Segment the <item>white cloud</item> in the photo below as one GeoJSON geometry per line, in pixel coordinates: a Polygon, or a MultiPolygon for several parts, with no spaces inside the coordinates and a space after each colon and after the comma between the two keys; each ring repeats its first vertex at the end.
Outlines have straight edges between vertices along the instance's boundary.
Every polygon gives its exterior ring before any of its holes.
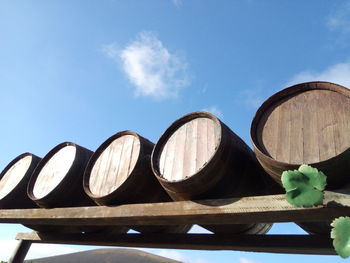
{"type": "Polygon", "coordinates": [[[122,64],[122,67],[127,76],[130,81],[136,88],[135,93],[138,96],[149,96],[159,100],[169,98],[177,97],[179,90],[189,85],[190,81],[187,71],[187,63],[184,57],[170,52],[157,37],[153,32],[147,32],[149,31],[140,33],[137,37],[137,39],[121,50],[114,44],[104,45],[103,50],[107,56],[122,64]]]}
{"type": "MultiPolygon", "coordinates": [[[[315,81],[326,81],[331,82],[342,85],[346,87],[350,88],[350,62],[345,62],[332,65],[325,69],[320,71],[306,70],[296,74],[288,81],[282,85],[281,89],[283,89],[296,84],[304,82],[315,81]]],[[[253,109],[258,109],[265,100],[274,93],[278,92],[278,89],[264,89],[263,87],[259,87],[254,89],[248,89],[241,92],[241,97],[244,104],[253,109]]]]}
{"type": "Polygon", "coordinates": [[[46,244],[33,244],[30,249],[26,258],[28,259],[32,259],[46,257],[72,253],[78,252],[80,251],[64,245],[46,244]]]}
{"type": "Polygon", "coordinates": [[[203,111],[209,112],[213,114],[219,118],[222,119],[224,118],[224,114],[222,112],[218,107],[214,106],[210,106],[210,107],[203,109],[203,111]]]}
{"type": "Polygon", "coordinates": [[[330,14],[328,17],[327,22],[327,26],[332,30],[341,31],[339,32],[346,33],[344,34],[350,33],[350,1],[345,1],[347,2],[342,2],[342,4],[337,6],[330,14]]]}
{"type": "Polygon", "coordinates": [[[243,99],[244,104],[250,108],[255,109],[259,108],[266,98],[267,97],[263,94],[265,93],[262,88],[257,88],[253,89],[248,89],[241,92],[241,95],[243,99]]]}
{"type": "Polygon", "coordinates": [[[239,263],[260,263],[251,259],[245,258],[240,258],[239,261],[239,263]]]}
{"type": "Polygon", "coordinates": [[[186,256],[177,251],[173,250],[160,250],[153,253],[159,256],[170,258],[178,261],[185,262],[186,258],[186,256]]]}
{"type": "Polygon", "coordinates": [[[178,8],[182,6],[182,0],[172,0],[173,4],[178,8]]]}
{"type": "MultiPolygon", "coordinates": [[[[71,253],[78,252],[78,250],[76,250],[70,247],[64,245],[44,244],[33,244],[30,248],[26,257],[26,259],[31,259],[58,255],[71,253]]],[[[6,261],[10,260],[9,259],[16,247],[18,242],[17,240],[0,240],[0,260],[6,261]]]]}
{"type": "Polygon", "coordinates": [[[0,260],[7,261],[12,254],[16,246],[17,242],[16,240],[0,240],[0,260]]]}
{"type": "Polygon", "coordinates": [[[186,261],[184,262],[187,263],[213,263],[205,259],[201,258],[191,258],[186,261]]]}
{"type": "Polygon", "coordinates": [[[112,44],[103,45],[102,50],[108,57],[117,61],[119,60],[119,57],[120,51],[117,46],[116,43],[110,43],[112,44]]]}
{"type": "Polygon", "coordinates": [[[211,263],[205,259],[193,256],[185,255],[185,254],[175,250],[169,250],[161,249],[163,250],[153,251],[151,252],[157,255],[173,259],[181,262],[188,263],[211,263]]]}
{"type": "Polygon", "coordinates": [[[339,63],[329,67],[324,70],[319,72],[311,71],[304,71],[297,74],[286,84],[286,86],[290,86],[298,83],[310,81],[326,81],[331,82],[345,86],[350,88],[350,63],[339,63]]]}
{"type": "Polygon", "coordinates": [[[239,263],[258,263],[260,262],[247,258],[240,258],[239,261],[239,263]]]}

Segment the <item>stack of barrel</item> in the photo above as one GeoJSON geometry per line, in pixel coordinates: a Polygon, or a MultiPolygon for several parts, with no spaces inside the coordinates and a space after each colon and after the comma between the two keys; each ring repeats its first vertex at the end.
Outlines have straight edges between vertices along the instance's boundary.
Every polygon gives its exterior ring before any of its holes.
{"type": "MultiPolygon", "coordinates": [[[[156,146],[145,138],[131,131],[120,132],[109,138],[94,152],[70,142],[61,143],[52,149],[43,159],[27,154],[17,157],[0,175],[0,192],[5,198],[0,199],[1,208],[31,208],[35,205],[44,208],[101,205],[111,206],[136,203],[170,202],[174,200],[185,200],[234,197],[263,194],[263,172],[250,148],[224,124],[211,113],[197,112],[185,116],[172,124],[162,136],[156,146]],[[22,199],[29,205],[18,205],[13,201],[22,199]],[[10,205],[5,205],[4,200],[9,200],[10,205]],[[16,182],[23,177],[23,183],[16,182]]],[[[108,228],[108,233],[124,233],[130,228],[140,232],[186,233],[192,225],[158,226],[134,226],[108,228]]],[[[214,232],[248,233],[263,234],[272,226],[268,223],[259,224],[220,226],[209,225],[203,226],[214,232]]],[[[31,225],[27,226],[42,232],[93,232],[104,231],[99,226],[65,226],[31,225]]]]}
{"type": "MultiPolygon", "coordinates": [[[[30,153],[23,154],[14,159],[0,174],[0,208],[4,209],[41,207],[45,208],[101,205],[108,206],[137,203],[170,202],[174,200],[194,200],[237,197],[281,193],[280,178],[283,171],[297,168],[302,164],[309,164],[323,171],[328,177],[328,189],[334,189],[342,186],[348,181],[346,171],[350,170],[349,148],[350,144],[350,94],[349,90],[341,86],[326,82],[311,82],[293,86],[277,93],[264,102],[255,115],[251,128],[251,135],[255,153],[231,130],[215,116],[206,112],[195,112],[184,116],[171,124],[155,145],[145,138],[132,131],[123,131],[115,134],[109,138],[94,152],[71,142],[64,142],[55,147],[42,159],[30,153]]],[[[30,227],[39,231],[124,233],[130,228],[140,232],[183,233],[188,231],[191,225],[159,226],[122,226],[104,228],[95,226],[61,226],[31,225],[30,227]]],[[[257,224],[234,224],[230,225],[202,225],[213,233],[264,234],[270,229],[272,223],[264,222],[257,224]]],[[[330,228],[328,224],[305,223],[297,222],[310,233],[325,233],[330,228]]]]}

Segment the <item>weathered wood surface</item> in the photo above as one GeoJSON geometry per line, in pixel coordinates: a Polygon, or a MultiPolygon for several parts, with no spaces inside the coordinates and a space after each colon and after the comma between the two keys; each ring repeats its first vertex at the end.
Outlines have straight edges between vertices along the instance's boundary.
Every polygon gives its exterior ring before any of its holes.
{"type": "MultiPolygon", "coordinates": [[[[192,112],[180,118],[170,125],[159,139],[152,153],[152,169],[157,178],[173,200],[178,201],[232,198],[263,194],[265,185],[263,179],[264,172],[258,164],[254,155],[249,146],[214,115],[207,112],[192,112]]],[[[263,229],[267,230],[270,226],[261,224],[254,226],[250,224],[236,224],[220,227],[206,224],[201,226],[215,233],[242,233],[248,231],[252,234],[260,233],[263,229]]]]}
{"type": "Polygon", "coordinates": [[[0,177],[0,199],[4,198],[7,195],[14,189],[27,173],[32,161],[32,157],[31,155],[27,155],[20,159],[9,168],[5,173],[1,179],[0,177]]]}
{"type": "Polygon", "coordinates": [[[180,126],[169,138],[163,147],[163,149],[160,155],[159,167],[161,176],[165,179],[171,181],[179,181],[191,176],[196,173],[210,160],[219,144],[221,129],[217,123],[210,119],[201,117],[202,118],[196,118],[180,126]]]}
{"type": "Polygon", "coordinates": [[[124,135],[113,141],[99,156],[92,169],[89,180],[89,188],[92,194],[97,197],[108,195],[124,183],[134,168],[139,156],[140,150],[140,142],[136,136],[130,135],[124,135]]]}
{"type": "Polygon", "coordinates": [[[276,182],[281,183],[280,178],[283,171],[297,169],[302,164],[308,164],[320,170],[327,175],[327,189],[337,189],[350,182],[348,174],[350,170],[350,139],[348,135],[350,131],[350,90],[345,87],[333,83],[318,81],[314,81],[295,85],[278,92],[266,100],[257,111],[251,125],[251,138],[256,156],[264,169],[276,182]]]}
{"type": "Polygon", "coordinates": [[[111,237],[81,234],[74,235],[50,234],[44,234],[33,232],[31,233],[19,233],[16,238],[20,240],[30,241],[34,243],[45,243],[68,244],[87,245],[110,246],[140,247],[155,248],[184,249],[209,250],[233,250],[278,253],[309,254],[317,254],[332,255],[336,254],[332,246],[332,241],[327,237],[322,237],[310,235],[252,235],[212,234],[124,234],[111,237]]]}
{"type": "Polygon", "coordinates": [[[261,135],[258,139],[260,144],[272,158],[278,161],[292,164],[315,163],[323,161],[338,155],[350,147],[350,138],[348,135],[350,132],[350,98],[332,90],[327,90],[316,89],[312,90],[308,90],[288,96],[280,100],[276,100],[274,104],[270,105],[270,109],[264,112],[258,125],[258,131],[261,131],[261,135]]]}
{"type": "MultiPolygon", "coordinates": [[[[91,197],[95,202],[101,206],[112,206],[141,203],[167,202],[171,200],[154,175],[150,164],[150,160],[154,144],[149,140],[130,130],[127,130],[116,133],[110,137],[100,145],[90,159],[84,173],[83,184],[85,193],[91,197]]],[[[133,229],[142,233],[148,232],[181,233],[187,232],[190,227],[185,225],[155,226],[138,226],[134,225],[133,229]]]]}
{"type": "Polygon", "coordinates": [[[187,201],[160,203],[140,204],[124,205],[113,207],[87,207],[46,209],[0,210],[0,223],[8,223],[62,225],[168,225],[195,224],[244,224],[264,222],[301,222],[324,221],[331,220],[340,216],[350,216],[350,199],[348,194],[331,192],[326,191],[325,196],[324,205],[312,208],[302,208],[294,207],[286,202],[284,195],[265,196],[197,201],[187,201]]]}
{"type": "Polygon", "coordinates": [[[27,187],[31,177],[41,158],[31,153],[27,152],[22,154],[21,154],[15,158],[4,168],[0,174],[0,209],[15,209],[36,208],[37,206],[28,196],[27,191],[27,187]]]}
{"type": "Polygon", "coordinates": [[[73,145],[69,145],[62,148],[49,159],[40,171],[36,179],[33,189],[33,195],[38,199],[44,197],[57,187],[58,184],[63,180],[70,169],[75,159],[76,153],[76,149],[73,145]]]}

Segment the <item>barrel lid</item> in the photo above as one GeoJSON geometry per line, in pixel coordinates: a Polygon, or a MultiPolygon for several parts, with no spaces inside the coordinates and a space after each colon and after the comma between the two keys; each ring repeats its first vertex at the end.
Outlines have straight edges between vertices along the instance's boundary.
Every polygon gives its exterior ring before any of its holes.
{"type": "Polygon", "coordinates": [[[350,147],[350,90],[342,86],[328,82],[308,82],[295,85],[279,92],[275,94],[265,101],[258,110],[253,120],[251,128],[251,137],[255,147],[258,151],[279,162],[293,164],[311,164],[321,162],[329,159],[340,154],[350,147]]]}
{"type": "Polygon", "coordinates": [[[94,198],[100,198],[108,195],[115,191],[129,178],[135,167],[140,155],[140,140],[138,135],[131,131],[124,131],[118,133],[111,137],[100,146],[90,160],[89,164],[84,176],[84,188],[88,195],[94,198]]]}
{"type": "Polygon", "coordinates": [[[0,175],[0,200],[2,199],[12,192],[24,177],[27,173],[27,172],[31,165],[32,161],[32,155],[29,153],[24,153],[17,157],[12,161],[9,164],[2,172],[0,175]]]}
{"type": "Polygon", "coordinates": [[[49,194],[62,182],[72,166],[76,157],[76,147],[74,143],[66,142],[59,145],[54,148],[45,156],[40,165],[40,170],[35,172],[37,175],[33,186],[32,195],[35,199],[39,199],[43,198],[49,194]]]}
{"type": "Polygon", "coordinates": [[[219,120],[212,114],[205,112],[195,112],[187,115],[174,122],[161,137],[155,147],[152,157],[152,167],[155,174],[165,181],[174,182],[185,180],[190,177],[196,174],[205,167],[207,163],[211,160],[220,144],[221,138],[221,126],[219,120]]]}

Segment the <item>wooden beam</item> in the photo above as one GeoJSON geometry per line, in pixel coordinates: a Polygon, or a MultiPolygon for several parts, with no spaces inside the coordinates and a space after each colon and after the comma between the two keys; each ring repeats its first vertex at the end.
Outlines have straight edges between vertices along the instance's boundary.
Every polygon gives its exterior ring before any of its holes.
{"type": "Polygon", "coordinates": [[[311,235],[250,235],[204,234],[127,234],[117,235],[113,237],[99,236],[88,234],[73,234],[69,235],[63,234],[45,234],[34,232],[30,233],[19,233],[16,238],[17,239],[29,241],[35,243],[73,244],[82,245],[113,246],[151,248],[185,249],[208,250],[231,250],[278,253],[309,254],[335,255],[336,254],[332,246],[332,240],[326,237],[311,235]]]}
{"type": "Polygon", "coordinates": [[[8,262],[9,263],[23,263],[26,256],[31,246],[32,242],[28,240],[19,240],[17,246],[14,251],[8,262]]]}
{"type": "Polygon", "coordinates": [[[324,221],[331,220],[340,216],[350,216],[350,198],[348,194],[329,192],[325,192],[325,198],[323,206],[308,208],[300,208],[290,205],[285,199],[284,195],[277,195],[224,199],[197,201],[187,201],[160,203],[123,205],[114,207],[85,207],[42,209],[0,210],[0,223],[18,223],[30,225],[40,224],[45,225],[157,225],[203,224],[233,224],[267,222],[291,222],[324,221]]]}

